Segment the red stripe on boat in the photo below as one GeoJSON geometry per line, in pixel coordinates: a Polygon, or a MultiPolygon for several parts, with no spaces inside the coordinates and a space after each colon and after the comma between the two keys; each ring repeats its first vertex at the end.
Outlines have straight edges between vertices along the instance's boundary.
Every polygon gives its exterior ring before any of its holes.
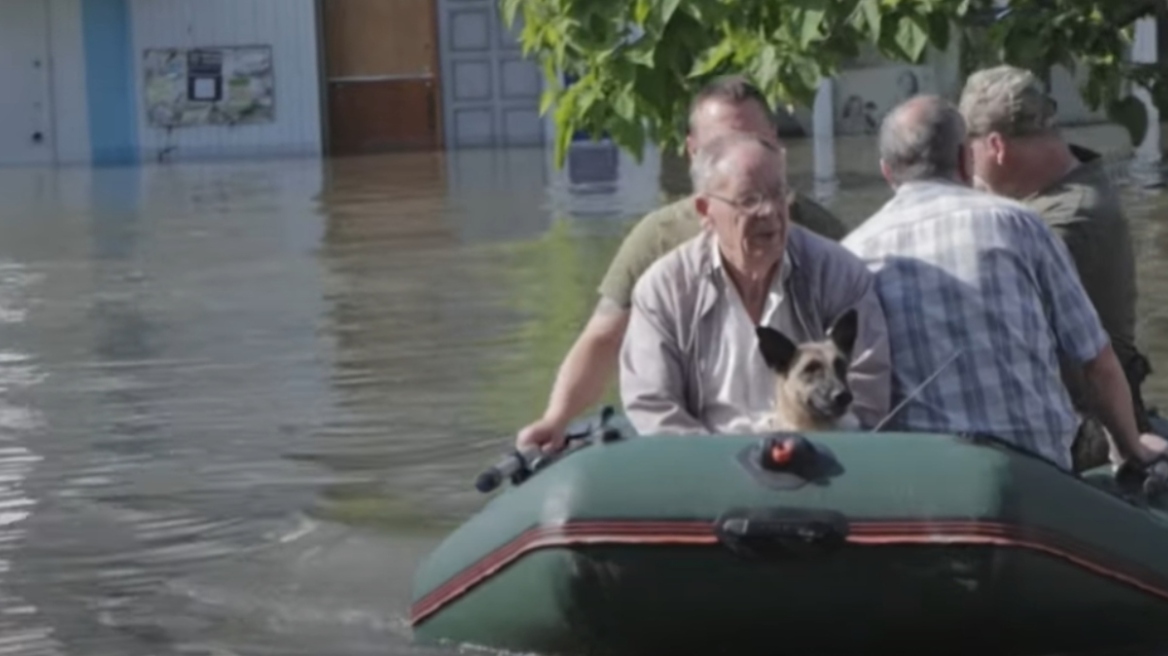
{"type": "MultiPolygon", "coordinates": [[[[1162,574],[1134,566],[1107,567],[1100,562],[1114,558],[1096,548],[1049,530],[990,521],[917,520],[913,521],[860,521],[849,524],[848,543],[861,546],[946,545],[995,546],[1026,549],[1060,558],[1092,572],[1118,581],[1168,601],[1168,582],[1162,574]],[[1156,586],[1145,581],[1157,579],[1162,583],[1156,586]]],[[[716,545],[720,543],[711,521],[687,521],[589,520],[529,529],[460,572],[412,604],[410,626],[416,626],[532,551],[550,548],[593,545],[716,545]]]]}

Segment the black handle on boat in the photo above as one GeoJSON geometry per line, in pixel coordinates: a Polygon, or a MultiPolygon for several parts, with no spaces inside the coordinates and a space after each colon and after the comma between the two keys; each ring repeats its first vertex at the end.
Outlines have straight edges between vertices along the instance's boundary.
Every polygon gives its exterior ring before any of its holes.
{"type": "MultiPolygon", "coordinates": [[[[540,447],[536,446],[522,451],[516,449],[501,459],[493,466],[480,473],[476,479],[475,488],[482,493],[491,492],[509,478],[518,481],[532,473],[533,465],[543,454],[540,447]]],[[[565,433],[565,449],[571,443],[592,436],[598,431],[607,435],[607,424],[613,415],[615,410],[610,406],[605,406],[601,413],[600,421],[595,427],[590,425],[581,430],[565,433]]]]}
{"type": "Polygon", "coordinates": [[[528,467],[527,463],[532,462],[539,454],[541,450],[537,447],[524,451],[516,450],[504,457],[498,462],[478,475],[475,484],[476,489],[482,493],[487,493],[497,488],[503,481],[528,467]]]}
{"type": "Polygon", "coordinates": [[[803,556],[833,551],[845,543],[849,532],[849,526],[846,518],[837,511],[780,507],[776,508],[744,508],[730,510],[717,519],[715,531],[721,543],[740,555],[756,557],[778,557],[803,556]]]}
{"type": "Polygon", "coordinates": [[[1115,482],[1126,495],[1141,496],[1147,501],[1159,496],[1168,486],[1168,456],[1162,455],[1149,463],[1140,463],[1131,459],[1124,462],[1118,467],[1114,475],[1115,482]]]}

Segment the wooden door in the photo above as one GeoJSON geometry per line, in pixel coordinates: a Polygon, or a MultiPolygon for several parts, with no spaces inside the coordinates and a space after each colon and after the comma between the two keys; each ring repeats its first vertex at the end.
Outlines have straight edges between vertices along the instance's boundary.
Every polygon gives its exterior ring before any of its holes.
{"type": "Polygon", "coordinates": [[[436,148],[441,146],[441,136],[435,0],[323,0],[323,32],[327,86],[328,138],[330,155],[341,155],[436,148]]]}

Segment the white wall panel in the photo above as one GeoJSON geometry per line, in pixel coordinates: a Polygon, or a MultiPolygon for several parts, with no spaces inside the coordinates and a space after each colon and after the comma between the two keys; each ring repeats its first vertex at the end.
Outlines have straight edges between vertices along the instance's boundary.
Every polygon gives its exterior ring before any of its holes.
{"type": "Polygon", "coordinates": [[[140,144],[143,162],[157,160],[163,155],[169,159],[303,155],[318,155],[321,151],[321,125],[315,0],[131,0],[134,41],[135,73],[139,96],[137,100],[140,144]],[[152,127],[148,124],[141,90],[143,86],[142,59],[146,48],[227,46],[232,45],[271,45],[273,52],[276,102],[274,123],[233,126],[202,126],[166,129],[152,127]]]}
{"type": "Polygon", "coordinates": [[[91,151],[86,90],[86,68],[82,32],[81,0],[47,0],[50,19],[50,50],[51,54],[53,130],[51,137],[55,150],[57,162],[61,164],[87,164],[91,159],[91,151]]]}
{"type": "Polygon", "coordinates": [[[0,103],[0,165],[37,165],[51,163],[53,159],[51,135],[52,122],[48,40],[49,28],[48,14],[44,5],[37,0],[6,0],[0,3],[0,103]]]}

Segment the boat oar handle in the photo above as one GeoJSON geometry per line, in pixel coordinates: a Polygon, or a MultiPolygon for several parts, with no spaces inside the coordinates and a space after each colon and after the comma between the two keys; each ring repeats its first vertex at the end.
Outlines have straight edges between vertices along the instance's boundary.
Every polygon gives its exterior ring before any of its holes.
{"type": "MultiPolygon", "coordinates": [[[[475,486],[480,493],[487,493],[494,490],[509,478],[516,482],[520,481],[533,473],[533,464],[544,455],[539,445],[522,450],[515,450],[501,459],[494,465],[480,473],[476,479],[475,486]]],[[[588,426],[581,430],[565,433],[564,448],[572,442],[588,438],[598,432],[607,433],[606,427],[614,412],[612,406],[607,406],[602,410],[599,424],[595,426],[588,426]]]]}
{"type": "Polygon", "coordinates": [[[475,482],[476,489],[482,493],[493,491],[507,479],[529,468],[531,462],[541,454],[538,446],[522,451],[516,450],[501,459],[494,465],[480,473],[475,482]]]}
{"type": "Polygon", "coordinates": [[[1129,494],[1141,494],[1146,498],[1150,499],[1157,496],[1168,487],[1168,455],[1162,454],[1150,462],[1141,463],[1133,459],[1127,460],[1118,467],[1114,475],[1116,481],[1120,488],[1129,494]]]}
{"type": "MultiPolygon", "coordinates": [[[[539,446],[534,446],[523,450],[515,450],[502,458],[494,465],[479,474],[475,484],[476,489],[482,493],[493,491],[507,479],[519,480],[531,474],[533,465],[544,454],[539,446]]],[[[592,429],[567,433],[565,437],[565,447],[572,442],[592,435],[592,429]]]]}

